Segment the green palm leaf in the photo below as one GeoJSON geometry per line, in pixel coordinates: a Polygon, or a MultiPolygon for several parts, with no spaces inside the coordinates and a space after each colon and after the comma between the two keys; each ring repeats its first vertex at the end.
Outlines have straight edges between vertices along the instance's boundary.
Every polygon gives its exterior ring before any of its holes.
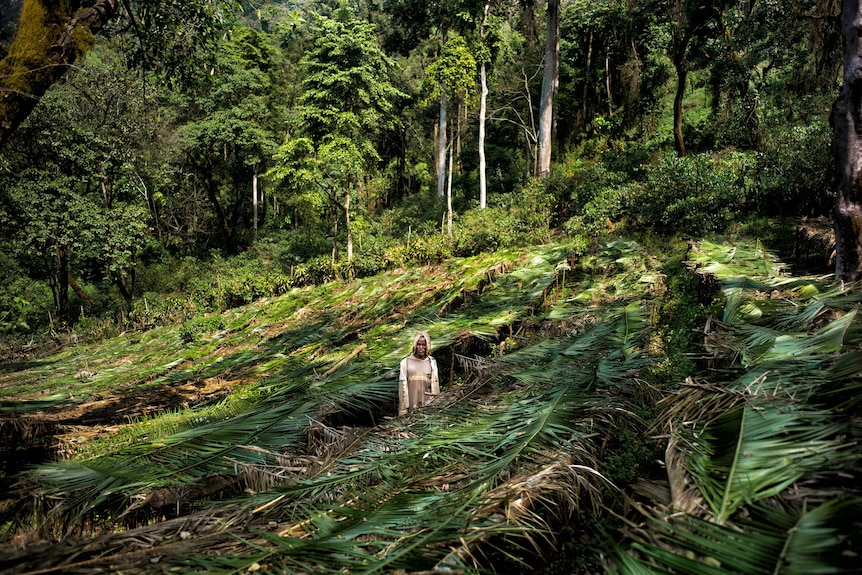
{"type": "MultiPolygon", "coordinates": [[[[754,506],[750,517],[734,525],[721,525],[688,516],[683,516],[655,522],[661,529],[658,538],[661,543],[637,543],[633,547],[658,564],[677,574],[690,575],[729,573],[752,575],[821,575],[852,572],[856,567],[852,544],[862,531],[858,513],[862,510],[862,499],[830,500],[814,509],[783,510],[767,505],[754,506]]],[[[624,574],[648,573],[652,565],[630,556],[622,559],[620,572],[624,574]]]]}
{"type": "Polygon", "coordinates": [[[831,422],[829,412],[801,411],[790,405],[780,408],[775,405],[742,405],[724,414],[709,424],[691,440],[692,454],[690,461],[690,470],[713,514],[714,520],[720,525],[725,523],[741,505],[758,501],[777,494],[809,472],[840,467],[855,458],[839,436],[844,426],[831,422]]]}

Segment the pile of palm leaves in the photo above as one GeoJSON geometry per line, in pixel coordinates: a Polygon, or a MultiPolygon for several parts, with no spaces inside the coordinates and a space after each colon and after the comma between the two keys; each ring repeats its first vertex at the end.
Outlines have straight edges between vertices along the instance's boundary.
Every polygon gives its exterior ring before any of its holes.
{"type": "Polygon", "coordinates": [[[857,286],[840,286],[824,278],[794,278],[782,274],[782,267],[757,245],[719,245],[702,242],[690,256],[695,271],[718,279],[724,295],[723,315],[708,322],[703,345],[711,357],[696,377],[690,378],[665,397],[653,432],[667,438],[665,458],[666,479],[651,501],[634,502],[642,514],[638,520],[629,520],[626,530],[631,542],[628,552],[618,549],[614,568],[623,573],[747,573],[858,573],[862,562],[862,491],[859,487],[862,383],[862,334],[857,316],[860,297],[857,286]]]}
{"type": "MultiPolygon", "coordinates": [[[[643,368],[645,315],[653,283],[641,281],[650,272],[632,244],[607,244],[576,265],[570,248],[557,246],[454,261],[441,268],[403,271],[380,277],[297,292],[238,313],[212,350],[199,356],[198,377],[212,377],[221,368],[246,382],[226,399],[140,421],[80,451],[74,458],[40,466],[31,476],[39,490],[30,513],[42,536],[67,537],[66,543],[36,557],[23,551],[12,563],[17,571],[105,567],[133,570],[151,567],[141,556],[204,571],[268,568],[298,572],[334,572],[383,569],[476,568],[493,552],[514,561],[546,548],[553,538],[550,523],[585,506],[597,508],[607,482],[596,468],[597,432],[619,415],[608,391],[643,368]],[[398,363],[417,329],[430,331],[444,376],[444,393],[428,408],[406,418],[393,418],[398,363]],[[68,535],[95,533],[103,535],[74,547],[68,535]],[[239,347],[241,338],[253,339],[254,346],[239,347]],[[233,348],[234,358],[217,352],[233,348]]],[[[156,377],[181,379],[175,370],[156,377]]],[[[176,360],[165,365],[188,369],[176,360]]]]}
{"type": "MultiPolygon", "coordinates": [[[[624,536],[609,532],[603,546],[609,570],[637,573],[716,572],[823,572],[851,564],[858,531],[858,361],[857,297],[822,280],[786,279],[762,249],[701,244],[690,261],[695,272],[719,279],[727,301],[723,317],[706,324],[704,371],[663,391],[645,381],[655,358],[649,342],[664,288],[662,276],[636,243],[603,243],[589,254],[576,254],[564,245],[505,252],[302,290],[237,311],[227,320],[228,329],[177,351],[178,338],[152,334],[149,347],[130,341],[128,351],[141,351],[138,372],[93,350],[88,368],[130,387],[162,385],[216,377],[239,382],[228,397],[141,420],[61,461],[39,467],[29,476],[27,516],[40,536],[67,540],[14,552],[0,566],[16,572],[64,570],[338,573],[346,572],[511,569],[554,547],[557,527],[586,513],[616,515],[624,536]],[[656,397],[663,397],[652,432],[666,444],[665,482],[638,482],[633,490],[609,482],[602,457],[610,433],[639,419],[633,413],[656,397]],[[443,394],[430,406],[405,418],[393,418],[398,363],[417,330],[429,331],[443,375],[443,394]]],[[[99,385],[96,376],[67,383],[72,394],[99,385]]]]}

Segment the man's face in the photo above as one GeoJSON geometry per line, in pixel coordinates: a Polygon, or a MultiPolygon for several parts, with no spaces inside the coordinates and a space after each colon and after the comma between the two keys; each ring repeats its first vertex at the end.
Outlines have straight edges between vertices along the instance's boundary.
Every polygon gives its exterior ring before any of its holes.
{"type": "Polygon", "coordinates": [[[417,341],[414,348],[414,355],[419,358],[423,358],[427,356],[427,343],[424,337],[420,337],[417,341]]]}

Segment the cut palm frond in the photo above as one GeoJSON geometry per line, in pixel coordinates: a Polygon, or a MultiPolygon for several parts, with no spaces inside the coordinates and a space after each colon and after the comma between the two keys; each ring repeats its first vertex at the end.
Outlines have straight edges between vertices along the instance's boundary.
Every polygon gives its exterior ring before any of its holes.
{"type": "Polygon", "coordinates": [[[724,526],[686,516],[671,517],[655,522],[661,530],[658,535],[659,543],[636,543],[632,547],[644,555],[644,559],[620,558],[621,574],[636,574],[652,572],[653,565],[662,566],[660,571],[688,575],[730,573],[752,575],[811,575],[853,572],[858,566],[853,545],[862,532],[862,524],[859,520],[862,503],[859,499],[833,500],[808,511],[805,507],[800,509],[780,510],[765,504],[751,507],[751,516],[732,526],[724,526]]]}
{"type": "Polygon", "coordinates": [[[722,415],[698,431],[688,440],[691,448],[690,470],[718,524],[724,524],[741,505],[758,501],[776,495],[808,473],[824,469],[836,469],[859,458],[840,438],[843,426],[832,422],[828,413],[813,411],[801,411],[792,406],[781,408],[776,405],[742,405],[722,415]]]}

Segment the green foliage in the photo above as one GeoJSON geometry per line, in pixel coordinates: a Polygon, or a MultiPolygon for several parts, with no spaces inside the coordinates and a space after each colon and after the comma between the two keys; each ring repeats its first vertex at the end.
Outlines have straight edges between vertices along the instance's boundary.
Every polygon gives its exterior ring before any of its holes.
{"type": "Polygon", "coordinates": [[[803,216],[818,216],[829,214],[834,200],[832,189],[832,171],[834,160],[831,148],[832,131],[827,122],[819,117],[817,122],[806,125],[776,126],[765,144],[765,151],[757,155],[757,181],[754,202],[758,213],[765,215],[803,216]]]}
{"type": "Polygon", "coordinates": [[[0,309],[0,333],[7,333],[19,331],[25,332],[30,330],[30,326],[26,323],[26,317],[30,308],[32,308],[32,304],[23,298],[17,296],[12,299],[11,309],[0,309]]]}
{"type": "Polygon", "coordinates": [[[620,573],[635,574],[665,572],[670,567],[673,573],[688,575],[730,573],[772,574],[777,572],[801,575],[805,573],[849,573],[855,571],[854,556],[843,551],[845,537],[855,539],[859,534],[858,521],[852,516],[859,511],[859,499],[840,500],[834,499],[812,507],[779,509],[766,505],[753,506],[751,517],[743,518],[738,526],[728,527],[686,516],[656,522],[656,526],[665,531],[660,545],[636,545],[637,550],[663,567],[658,571],[647,562],[627,556],[621,559],[623,568],[620,573]],[[674,554],[674,548],[685,551],[674,554]]]}
{"type": "Polygon", "coordinates": [[[167,296],[159,292],[145,292],[133,302],[128,319],[136,329],[147,330],[155,327],[174,324],[195,313],[195,305],[185,296],[167,296]]]}
{"type": "Polygon", "coordinates": [[[470,105],[476,96],[476,77],[477,63],[465,39],[460,35],[452,33],[442,47],[438,58],[428,66],[425,88],[426,101],[430,102],[439,99],[442,94],[449,100],[470,105]]]}
{"type": "Polygon", "coordinates": [[[417,233],[409,242],[397,245],[387,250],[384,256],[384,261],[393,266],[420,265],[427,265],[440,263],[445,261],[452,255],[451,240],[450,236],[439,232],[431,232],[421,235],[417,233]]]}
{"type": "Polygon", "coordinates": [[[518,244],[522,236],[514,218],[505,209],[492,207],[483,210],[478,209],[469,210],[458,216],[452,239],[452,254],[459,256],[469,256],[506,247],[510,247],[518,244]]]}
{"type": "Polygon", "coordinates": [[[613,484],[619,487],[623,487],[648,474],[656,455],[656,446],[641,433],[627,427],[613,429],[603,461],[604,465],[603,472],[613,484]]]}
{"type": "Polygon", "coordinates": [[[220,315],[212,315],[208,316],[196,316],[182,324],[177,330],[181,340],[185,343],[190,343],[195,341],[200,334],[216,332],[222,330],[226,327],[225,319],[220,315]]]}
{"type": "Polygon", "coordinates": [[[309,259],[294,268],[291,276],[297,285],[315,285],[324,283],[335,279],[336,275],[332,263],[331,256],[327,255],[321,255],[309,259]]]}
{"type": "Polygon", "coordinates": [[[682,233],[698,235],[725,230],[751,207],[754,193],[755,158],[750,154],[732,152],[720,155],[692,155],[682,158],[669,155],[662,158],[654,165],[647,167],[643,185],[633,189],[636,193],[628,199],[632,224],[652,228],[663,233],[682,233]]]}
{"type": "Polygon", "coordinates": [[[841,467],[856,460],[840,437],[843,427],[839,422],[832,422],[828,412],[800,409],[777,401],[773,406],[740,406],[725,412],[696,431],[698,437],[692,441],[691,473],[707,503],[717,524],[723,525],[744,505],[764,500],[781,492],[807,474],[820,471],[826,462],[841,467]]]}

